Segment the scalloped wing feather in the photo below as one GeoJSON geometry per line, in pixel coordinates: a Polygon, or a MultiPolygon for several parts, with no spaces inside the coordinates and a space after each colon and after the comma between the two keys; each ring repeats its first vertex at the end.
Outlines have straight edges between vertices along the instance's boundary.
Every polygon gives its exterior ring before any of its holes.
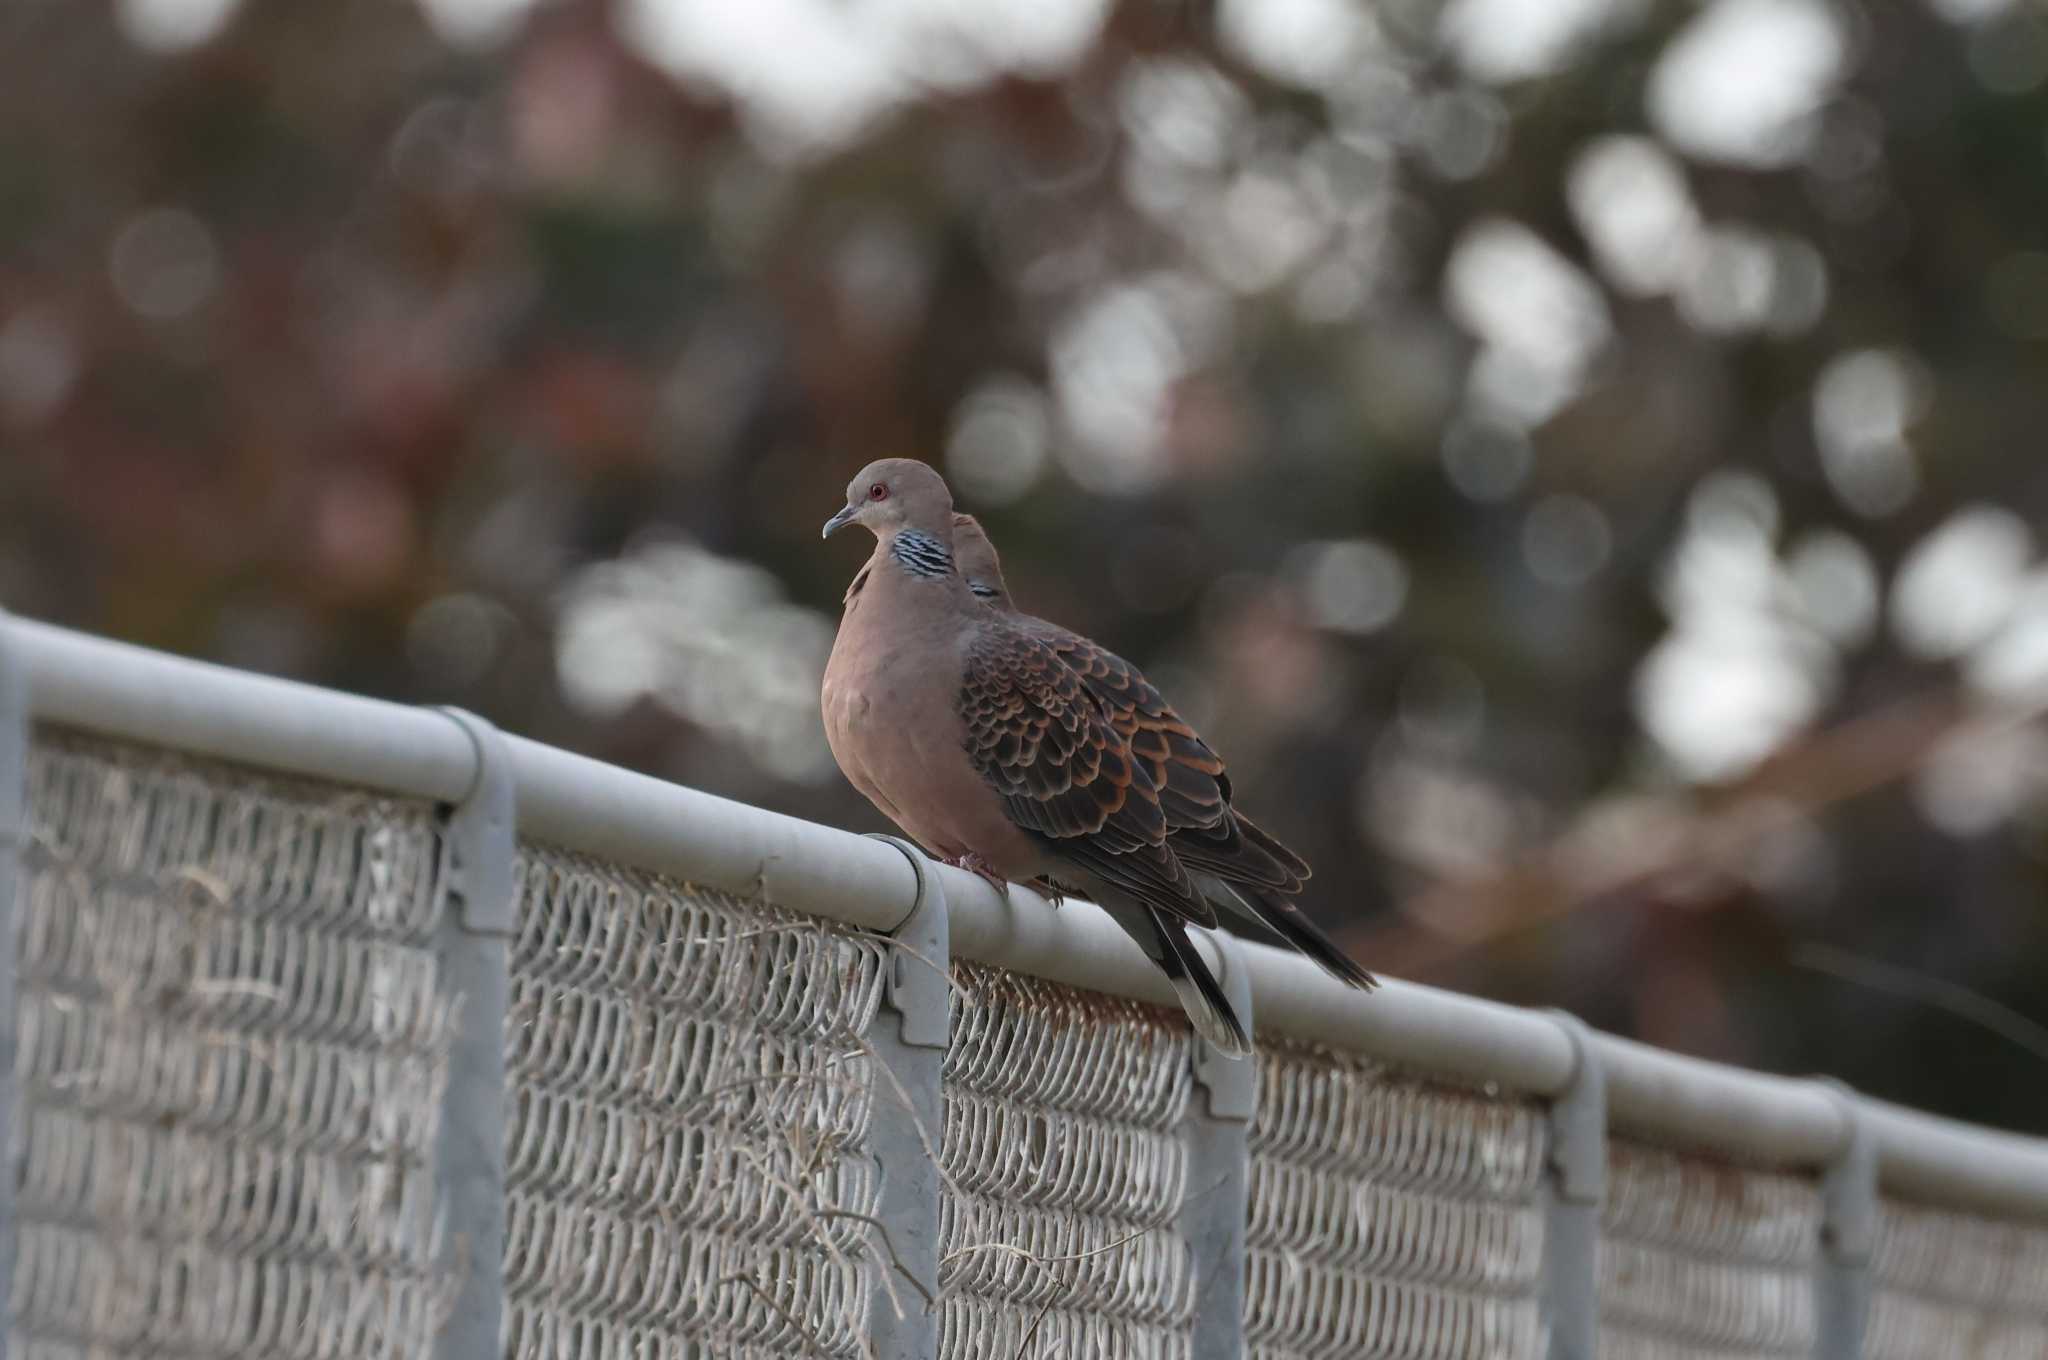
{"type": "Polygon", "coordinates": [[[1026,618],[1026,628],[1064,660],[1103,707],[1112,726],[1125,737],[1133,755],[1151,778],[1178,857],[1194,868],[1283,893],[1297,893],[1310,875],[1309,865],[1230,806],[1232,790],[1224,762],[1135,666],[1089,639],[1041,619],[1026,618]]]}
{"type": "Polygon", "coordinates": [[[1012,822],[1036,837],[1051,854],[1180,919],[1213,926],[1216,916],[1166,842],[1170,828],[1151,774],[1081,678],[1047,643],[1023,630],[992,619],[968,645],[959,702],[967,754],[976,771],[997,791],[1012,822]]]}

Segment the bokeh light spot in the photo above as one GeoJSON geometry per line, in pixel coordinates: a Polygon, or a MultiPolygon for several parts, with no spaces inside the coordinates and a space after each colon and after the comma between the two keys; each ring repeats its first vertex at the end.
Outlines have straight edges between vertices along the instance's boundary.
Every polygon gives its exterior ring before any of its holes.
{"type": "Polygon", "coordinates": [[[1290,573],[1299,581],[1310,618],[1318,627],[1354,634],[1372,633],[1386,627],[1399,615],[1408,594],[1409,572],[1399,556],[1380,542],[1362,538],[1313,544],[1296,550],[1289,561],[1290,573]]]}
{"type": "Polygon", "coordinates": [[[536,0],[419,0],[421,7],[437,32],[451,44],[468,48],[488,47],[510,36],[536,0]]]}
{"type": "Polygon", "coordinates": [[[1586,42],[1617,16],[1617,0],[1543,0],[1543,4],[1519,0],[1450,0],[1442,12],[1438,30],[1468,75],[1494,82],[1516,81],[1549,74],[1563,68],[1586,42]]]}
{"type": "Polygon", "coordinates": [[[2032,12],[2005,16],[1972,28],[1965,45],[1972,73],[1989,90],[2002,95],[2024,95],[2038,88],[2048,77],[2048,25],[2032,12]]]}
{"type": "Polygon", "coordinates": [[[150,320],[169,322],[193,312],[211,297],[219,280],[219,255],[212,233],[197,217],[179,208],[164,207],[146,211],[129,220],[114,238],[109,257],[110,278],[118,295],[132,310],[150,320]]]}
{"type": "Polygon", "coordinates": [[[1875,629],[1883,587],[1869,552],[1852,537],[1837,530],[1815,530],[1799,540],[1788,554],[1786,570],[1803,614],[1820,632],[1842,647],[1855,646],[1867,641],[1875,629]]]}
{"type": "Polygon", "coordinates": [[[116,9],[117,21],[123,33],[136,45],[152,51],[168,54],[182,51],[204,44],[219,34],[234,14],[240,0],[119,0],[116,9]]]}
{"type": "Polygon", "coordinates": [[[946,469],[964,505],[1006,505],[1021,499],[1038,483],[1045,471],[1050,435],[1045,399],[1036,386],[1016,375],[999,375],[981,382],[955,409],[946,447],[946,469]]]}
{"type": "Polygon", "coordinates": [[[1611,532],[1605,514],[1589,500],[1571,493],[1557,493],[1546,497],[1531,508],[1523,520],[1522,539],[1523,553],[1531,574],[1546,585],[1570,589],[1586,584],[1605,564],[1611,550],[1611,532]]]}
{"type": "Polygon", "coordinates": [[[1921,417],[1930,399],[1920,369],[1899,352],[1862,350],[1835,357],[1821,372],[1814,390],[1814,425],[1825,472],[1838,497],[1851,509],[1870,518],[1888,515],[1902,508],[1918,490],[1919,472],[1906,438],[1907,428],[1921,417]]]}
{"type": "Polygon", "coordinates": [[[1512,497],[1526,481],[1534,459],[1529,439],[1523,432],[1481,420],[1460,417],[1451,423],[1443,436],[1441,455],[1447,476],[1457,490],[1472,500],[1484,503],[1499,502],[1512,497]]]}
{"type": "Polygon", "coordinates": [[[1665,49],[1651,75],[1647,100],[1653,123],[1671,143],[1697,158],[1761,167],[1786,165],[1804,152],[1810,129],[1806,123],[1844,71],[1844,38],[1835,14],[1818,0],[1716,0],[1696,15],[1665,49]]]}
{"type": "Polygon", "coordinates": [[[1596,286],[1569,261],[1526,227],[1501,219],[1487,219],[1467,230],[1454,248],[1444,274],[1447,305],[1454,318],[1486,343],[1472,373],[1473,394],[1486,414],[1525,427],[1541,423],[1577,393],[1587,366],[1612,333],[1605,302],[1596,286]]]}
{"type": "Polygon", "coordinates": [[[17,312],[0,325],[0,417],[19,428],[41,423],[55,412],[73,388],[79,369],[77,346],[69,328],[51,313],[33,309],[17,312]]]}
{"type": "Polygon", "coordinates": [[[1610,135],[1594,141],[1575,159],[1567,183],[1567,196],[1579,223],[1593,247],[1603,271],[1622,292],[1645,295],[1667,292],[1679,278],[1695,243],[1699,222],[1681,166],[1654,140],[1640,136],[1610,135]]]}
{"type": "Polygon", "coordinates": [[[2033,548],[2031,531],[2021,517],[2000,507],[1972,506],[1959,511],[1914,546],[1899,566],[1892,599],[1892,626],[1904,649],[1935,660],[1956,657],[1985,640],[2004,623],[2020,598],[2033,548]]]}

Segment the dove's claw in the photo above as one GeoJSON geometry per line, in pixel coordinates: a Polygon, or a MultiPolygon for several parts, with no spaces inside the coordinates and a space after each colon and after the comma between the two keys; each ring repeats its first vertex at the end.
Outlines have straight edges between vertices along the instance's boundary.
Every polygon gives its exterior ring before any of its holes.
{"type": "Polygon", "coordinates": [[[1056,909],[1062,905],[1067,898],[1066,892],[1050,878],[1041,877],[1033,881],[1032,886],[1045,898],[1049,905],[1056,909]]]}
{"type": "Polygon", "coordinates": [[[970,852],[959,856],[947,858],[941,862],[972,872],[980,877],[1001,895],[1007,893],[1008,881],[993,870],[986,860],[977,854],[970,852]]]}

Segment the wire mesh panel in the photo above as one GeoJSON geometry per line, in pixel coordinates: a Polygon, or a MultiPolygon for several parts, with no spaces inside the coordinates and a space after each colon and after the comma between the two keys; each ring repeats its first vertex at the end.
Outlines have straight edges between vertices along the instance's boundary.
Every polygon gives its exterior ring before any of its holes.
{"type": "Polygon", "coordinates": [[[520,931],[513,948],[508,1040],[506,1355],[514,1360],[645,1360],[859,1355],[866,1332],[870,1214],[878,1182],[864,1143],[873,1093],[862,1035],[880,999],[881,943],[752,901],[550,850],[528,846],[520,856],[520,931]]]}
{"type": "Polygon", "coordinates": [[[1252,1134],[1245,1322],[1253,1360],[1317,1360],[1390,1356],[1427,1360],[1488,1360],[1541,1355],[1539,1303],[1543,1222],[1539,1193],[1548,1129],[1540,1106],[1395,1075],[1359,1057],[1301,1045],[1267,1046],[1259,1051],[1259,1101],[1252,1134]]]}
{"type": "Polygon", "coordinates": [[[1599,1256],[1600,1355],[1606,1360],[1719,1360],[1723,1357],[1807,1356],[1815,1345],[1814,1277],[1822,1208],[1817,1182],[1801,1176],[1750,1169],[1618,1139],[1612,1141],[1599,1256]]]}
{"type": "Polygon", "coordinates": [[[2007,1223],[1887,1200],[1881,1204],[1872,1307],[1865,1352],[1874,1360],[1913,1360],[1934,1356],[1979,1360],[2039,1360],[2048,1354],[2048,1226],[2007,1223]]]}
{"type": "Polygon", "coordinates": [[[1177,1129],[1191,1094],[1189,1032],[1179,1014],[966,964],[957,967],[953,1042],[945,1064],[940,1355],[951,1360],[1017,1360],[1055,1356],[1113,1360],[1177,1360],[1188,1355],[1193,1288],[1191,1253],[1173,1226],[1184,1197],[1201,1191],[1187,1184],[1187,1161],[1177,1129]]]}
{"type": "Polygon", "coordinates": [[[19,1248],[12,1355],[38,1357],[414,1357],[426,1353],[448,1292],[435,1263],[433,1170],[450,1003],[437,990],[431,939],[439,912],[437,828],[431,808],[45,731],[33,743],[26,780],[31,827],[18,903],[19,1248]]]}

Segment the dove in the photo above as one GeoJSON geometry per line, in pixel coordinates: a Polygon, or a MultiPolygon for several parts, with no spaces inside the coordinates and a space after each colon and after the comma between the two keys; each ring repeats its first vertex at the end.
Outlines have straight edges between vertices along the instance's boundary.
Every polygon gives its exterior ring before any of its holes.
{"type": "Polygon", "coordinates": [[[953,538],[956,567],[976,597],[1053,650],[1081,679],[1149,775],[1168,827],[1167,845],[1192,873],[1207,898],[1265,926],[1346,985],[1369,991],[1377,980],[1342,952],[1288,898],[1298,894],[1311,872],[1307,864],[1232,805],[1232,787],[1223,761],[1132,664],[1079,634],[1017,610],[1001,572],[999,554],[974,516],[955,513],[953,538]]]}
{"type": "Polygon", "coordinates": [[[1010,617],[984,607],[954,566],[951,495],[936,471],[912,459],[885,459],[867,466],[848,487],[846,504],[823,525],[825,537],[854,524],[873,532],[877,545],[849,597],[820,690],[827,740],[843,773],[881,812],[936,858],[979,874],[998,888],[1043,877],[1097,902],[1165,974],[1198,1033],[1220,1052],[1240,1058],[1250,1050],[1244,1028],[1187,932],[1190,925],[1216,927],[1216,914],[1167,842],[1168,824],[1150,774],[1073,668],[1010,617]]]}

